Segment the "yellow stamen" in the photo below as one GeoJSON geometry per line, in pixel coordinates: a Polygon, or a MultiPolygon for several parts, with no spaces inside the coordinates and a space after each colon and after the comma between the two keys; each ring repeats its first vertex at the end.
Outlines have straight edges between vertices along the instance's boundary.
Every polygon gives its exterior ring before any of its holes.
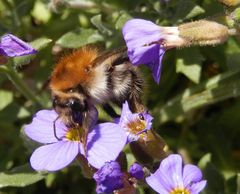
{"type": "Polygon", "coordinates": [[[127,124],[128,131],[133,134],[138,135],[139,133],[139,132],[143,131],[146,127],[146,122],[145,120],[141,120],[137,118],[138,119],[136,119],[132,121],[127,124]]]}
{"type": "Polygon", "coordinates": [[[71,141],[75,141],[80,142],[82,134],[82,130],[79,128],[72,128],[68,129],[68,130],[66,134],[66,138],[71,141]]]}
{"type": "Polygon", "coordinates": [[[176,188],[172,190],[169,194],[190,194],[190,192],[185,188],[176,188]]]}

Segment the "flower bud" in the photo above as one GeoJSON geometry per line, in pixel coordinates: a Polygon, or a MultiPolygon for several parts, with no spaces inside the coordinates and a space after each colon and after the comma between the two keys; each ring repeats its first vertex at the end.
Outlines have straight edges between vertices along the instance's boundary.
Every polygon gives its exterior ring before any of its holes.
{"type": "Polygon", "coordinates": [[[133,177],[137,179],[140,180],[144,178],[144,172],[142,166],[137,163],[135,163],[131,165],[129,171],[129,172],[132,178],[133,177]]]}
{"type": "Polygon", "coordinates": [[[228,6],[235,6],[239,4],[240,2],[240,0],[219,0],[220,2],[228,6]]]}
{"type": "Polygon", "coordinates": [[[109,161],[111,162],[106,162],[104,166],[99,169],[94,175],[93,177],[95,180],[97,184],[96,192],[99,193],[107,193],[105,194],[111,193],[115,190],[121,189],[124,186],[123,179],[124,174],[122,172],[120,166],[117,162],[113,161],[109,161]]]}
{"type": "Polygon", "coordinates": [[[178,27],[179,31],[179,36],[184,39],[184,42],[182,46],[201,45],[201,46],[206,45],[214,45],[222,43],[227,40],[228,36],[229,36],[228,29],[227,27],[214,21],[200,20],[201,21],[197,21],[183,24],[178,27]]]}

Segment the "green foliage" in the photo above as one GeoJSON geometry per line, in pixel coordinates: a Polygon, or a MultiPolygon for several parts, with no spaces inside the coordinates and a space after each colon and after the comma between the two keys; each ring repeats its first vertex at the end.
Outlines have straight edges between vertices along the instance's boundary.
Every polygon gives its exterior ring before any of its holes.
{"type": "MultiPolygon", "coordinates": [[[[29,161],[31,146],[31,142],[24,141],[20,136],[22,127],[31,121],[34,114],[38,109],[51,107],[51,98],[48,90],[44,88],[48,79],[54,64],[61,55],[61,51],[78,48],[86,44],[100,44],[103,48],[110,49],[121,47],[125,45],[122,37],[121,28],[129,18],[140,18],[147,19],[164,26],[175,26],[182,23],[206,18],[226,23],[225,16],[235,9],[235,14],[238,9],[226,7],[214,0],[171,0],[167,1],[161,0],[109,0],[105,1],[93,0],[61,0],[57,1],[53,0],[1,0],[0,5],[0,35],[10,32],[28,42],[39,51],[36,55],[32,55],[15,58],[5,65],[0,65],[0,153],[1,157],[0,166],[0,183],[1,193],[9,193],[13,194],[22,193],[95,193],[94,181],[84,178],[79,167],[72,166],[57,173],[43,175],[33,171],[28,165],[22,165],[29,161]]],[[[171,151],[175,152],[184,153],[184,159],[198,165],[203,171],[204,179],[208,180],[207,188],[202,193],[207,194],[225,193],[229,194],[240,193],[240,101],[240,49],[239,36],[229,38],[224,44],[213,47],[195,47],[176,49],[169,49],[163,59],[163,69],[160,84],[156,85],[152,79],[150,71],[145,66],[140,66],[146,85],[143,98],[145,103],[154,117],[154,127],[167,143],[171,151]]],[[[138,192],[142,194],[147,193],[155,193],[151,190],[139,185],[138,192]]],[[[101,120],[110,120],[109,116],[99,107],[101,120]]],[[[129,151],[127,157],[129,165],[136,159],[129,151]]],[[[239,28],[239,23],[234,23],[233,27],[239,28]]],[[[235,18],[239,20],[237,15],[230,15],[235,18]]],[[[119,107],[113,107],[120,113],[119,107]]]]}

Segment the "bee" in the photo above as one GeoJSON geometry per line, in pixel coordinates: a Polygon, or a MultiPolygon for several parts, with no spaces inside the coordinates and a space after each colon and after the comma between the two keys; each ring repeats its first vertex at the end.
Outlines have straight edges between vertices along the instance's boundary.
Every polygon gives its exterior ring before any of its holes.
{"type": "MultiPolygon", "coordinates": [[[[85,136],[82,140],[85,144],[87,134],[93,118],[92,113],[97,104],[104,105],[108,104],[110,102],[120,105],[124,102],[128,101],[130,108],[133,112],[140,112],[144,109],[142,105],[141,97],[143,88],[143,80],[136,66],[133,66],[129,60],[126,49],[123,48],[108,52],[102,52],[95,47],[87,45],[80,48],[72,52],[72,53],[61,58],[55,66],[52,72],[49,85],[50,87],[52,97],[53,107],[58,114],[60,119],[69,127],[75,127],[82,126],[85,136]]],[[[57,139],[55,128],[54,126],[54,133],[57,139]]]]}

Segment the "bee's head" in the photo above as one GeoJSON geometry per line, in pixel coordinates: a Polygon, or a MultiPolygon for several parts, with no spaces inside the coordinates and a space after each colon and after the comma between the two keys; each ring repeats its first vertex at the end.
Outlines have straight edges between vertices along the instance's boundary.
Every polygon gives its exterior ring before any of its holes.
{"type": "Polygon", "coordinates": [[[55,110],[64,121],[65,123],[69,125],[73,125],[73,123],[77,123],[82,124],[83,118],[83,114],[87,112],[88,110],[88,105],[87,98],[85,95],[77,93],[70,91],[64,91],[60,92],[55,92],[55,94],[53,94],[53,107],[55,110]]]}

